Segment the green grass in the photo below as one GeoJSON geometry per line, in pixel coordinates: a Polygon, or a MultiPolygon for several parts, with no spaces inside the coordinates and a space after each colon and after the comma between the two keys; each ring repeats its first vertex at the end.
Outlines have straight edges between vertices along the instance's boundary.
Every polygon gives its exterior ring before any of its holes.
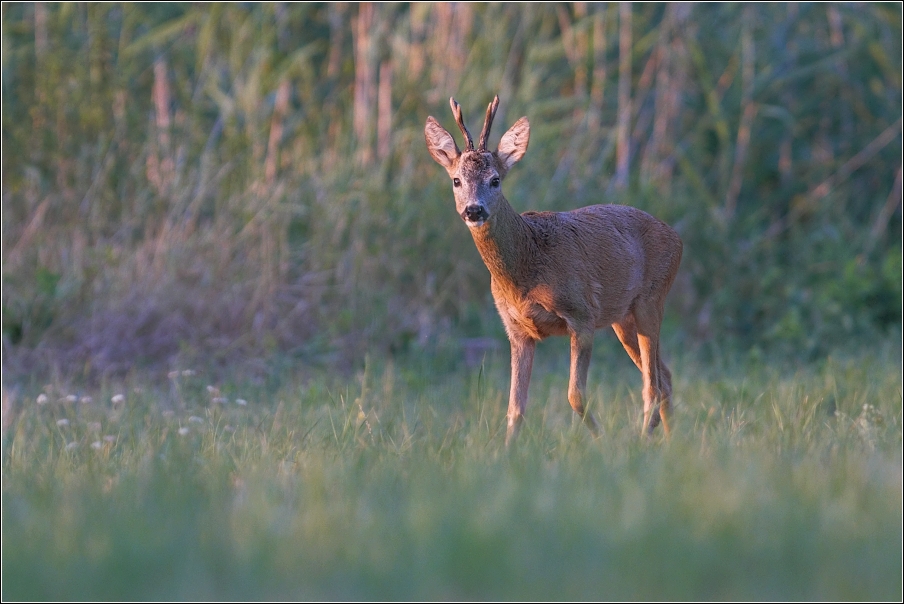
{"type": "Polygon", "coordinates": [[[3,600],[156,599],[644,599],[897,600],[901,599],[902,471],[902,386],[899,353],[830,360],[796,370],[759,365],[722,369],[679,358],[673,365],[677,403],[674,436],[669,442],[639,439],[639,375],[620,364],[610,369],[602,352],[591,374],[590,400],[605,431],[596,441],[572,417],[564,396],[567,379],[561,360],[538,359],[525,428],[511,451],[504,448],[504,410],[507,387],[506,354],[488,360],[482,369],[441,371],[427,363],[371,364],[356,377],[284,378],[280,384],[217,383],[226,402],[213,402],[203,374],[108,384],[78,394],[91,396],[91,403],[57,402],[75,388],[60,383],[21,389],[18,414],[3,442],[3,600]],[[121,406],[109,402],[116,393],[125,395],[121,406]],[[34,402],[44,386],[47,403],[34,402]]]}

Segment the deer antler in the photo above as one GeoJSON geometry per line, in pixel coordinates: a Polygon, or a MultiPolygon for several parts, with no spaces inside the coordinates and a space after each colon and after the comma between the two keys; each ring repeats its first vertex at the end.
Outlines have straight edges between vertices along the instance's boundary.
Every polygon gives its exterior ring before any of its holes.
{"type": "Polygon", "coordinates": [[[450,98],[450,104],[454,116],[459,127],[465,138],[466,144],[466,151],[474,151],[473,140],[464,123],[460,106],[453,98],[450,98]]]}
{"type": "Polygon", "coordinates": [[[478,150],[485,151],[487,150],[487,144],[493,120],[499,104],[499,99],[497,94],[488,106],[485,118],[483,129],[480,136],[478,150]]]}

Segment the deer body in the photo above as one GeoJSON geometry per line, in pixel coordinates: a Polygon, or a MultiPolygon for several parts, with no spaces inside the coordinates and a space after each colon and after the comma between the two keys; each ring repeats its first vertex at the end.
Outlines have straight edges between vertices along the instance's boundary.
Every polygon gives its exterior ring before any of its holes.
{"type": "Polygon", "coordinates": [[[565,335],[571,337],[571,371],[568,401],[595,435],[598,431],[596,421],[585,407],[586,381],[595,329],[611,326],[643,376],[644,431],[649,434],[661,420],[668,435],[672,376],[659,355],[659,333],[666,295],[676,275],[682,252],[682,242],[674,230],[645,212],[629,206],[594,205],[567,212],[527,212],[518,215],[501,193],[501,182],[510,167],[526,153],[530,124],[523,117],[504,135],[496,152],[486,152],[486,142],[499,97],[489,106],[478,150],[474,149],[457,104],[451,99],[453,112],[469,146],[462,154],[450,135],[431,116],[424,131],[431,154],[451,175],[458,211],[470,229],[477,248],[491,274],[491,291],[511,344],[512,370],[508,417],[507,444],[517,432],[527,403],[527,393],[536,342],[550,336],[565,335]]]}

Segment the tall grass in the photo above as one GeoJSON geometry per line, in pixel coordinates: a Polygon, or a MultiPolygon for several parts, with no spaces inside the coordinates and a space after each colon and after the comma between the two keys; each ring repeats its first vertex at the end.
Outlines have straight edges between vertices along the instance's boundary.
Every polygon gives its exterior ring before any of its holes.
{"type": "Polygon", "coordinates": [[[683,357],[674,362],[677,425],[670,442],[639,438],[639,379],[634,370],[594,366],[589,399],[603,426],[603,436],[594,441],[565,404],[566,378],[555,355],[539,362],[524,431],[510,451],[504,448],[505,359],[489,356],[479,369],[444,371],[416,359],[402,365],[372,361],[351,381],[327,376],[265,384],[243,381],[210,384],[204,374],[174,373],[166,382],[137,377],[85,391],[59,381],[18,394],[26,404],[5,437],[3,475],[3,599],[581,599],[786,599],[897,600],[901,599],[902,467],[902,390],[899,358],[893,353],[827,360],[822,366],[793,370],[762,366],[712,368],[683,357]]]}

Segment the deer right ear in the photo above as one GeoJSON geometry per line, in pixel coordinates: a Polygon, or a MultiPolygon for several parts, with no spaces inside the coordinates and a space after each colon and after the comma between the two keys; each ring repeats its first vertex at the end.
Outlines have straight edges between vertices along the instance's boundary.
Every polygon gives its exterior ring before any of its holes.
{"type": "Polygon", "coordinates": [[[503,168],[507,171],[518,161],[522,158],[528,147],[530,132],[530,126],[527,117],[522,117],[504,134],[500,141],[497,153],[497,157],[501,162],[503,168]]]}
{"type": "Polygon", "coordinates": [[[441,165],[449,171],[461,153],[452,136],[431,116],[427,118],[425,129],[425,137],[428,150],[435,161],[441,165]]]}

